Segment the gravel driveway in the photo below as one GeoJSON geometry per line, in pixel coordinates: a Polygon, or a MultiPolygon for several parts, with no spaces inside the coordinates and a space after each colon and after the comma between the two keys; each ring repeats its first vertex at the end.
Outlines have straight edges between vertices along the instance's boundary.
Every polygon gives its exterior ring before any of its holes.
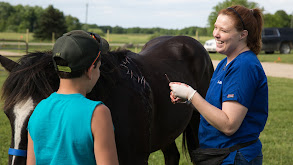
{"type": "MultiPolygon", "coordinates": [[[[270,62],[263,62],[261,63],[264,69],[267,76],[276,77],[284,78],[288,78],[293,79],[293,64],[276,63],[270,62]]],[[[220,61],[216,60],[213,60],[214,69],[216,67],[220,61]]]]}
{"type": "MultiPolygon", "coordinates": [[[[262,65],[264,69],[267,76],[277,77],[284,78],[288,78],[293,79],[293,64],[274,63],[271,62],[262,62],[262,65]]],[[[16,55],[20,55],[20,54],[8,52],[6,51],[0,51],[1,56],[2,55],[11,56],[16,55]]],[[[216,67],[220,61],[216,60],[213,60],[214,69],[216,67]]]]}

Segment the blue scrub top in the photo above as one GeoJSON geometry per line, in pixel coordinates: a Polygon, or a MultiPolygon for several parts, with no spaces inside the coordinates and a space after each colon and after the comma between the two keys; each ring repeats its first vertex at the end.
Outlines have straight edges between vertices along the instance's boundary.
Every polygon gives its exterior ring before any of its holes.
{"type": "MultiPolygon", "coordinates": [[[[268,115],[268,93],[267,78],[260,62],[255,54],[251,51],[246,51],[239,55],[226,66],[227,62],[227,57],[219,63],[214,73],[205,99],[211,104],[222,110],[222,103],[226,101],[236,101],[249,109],[239,129],[231,136],[227,136],[212,126],[201,115],[199,130],[199,139],[201,148],[227,148],[237,144],[246,142],[258,139],[260,132],[263,131],[268,115]]],[[[262,145],[260,141],[257,142],[247,147],[240,149],[240,151],[247,160],[250,161],[256,157],[261,151],[262,145]]],[[[224,161],[223,164],[233,164],[236,155],[236,151],[231,153],[224,161]]]]}

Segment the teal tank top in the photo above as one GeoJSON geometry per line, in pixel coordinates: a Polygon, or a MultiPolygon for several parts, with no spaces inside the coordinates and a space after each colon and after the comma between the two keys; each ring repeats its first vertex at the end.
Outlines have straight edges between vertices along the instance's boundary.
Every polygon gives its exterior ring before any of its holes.
{"type": "Polygon", "coordinates": [[[46,99],[40,102],[35,109],[29,120],[28,126],[28,130],[34,143],[34,149],[37,165],[46,164],[53,164],[89,165],[96,164],[94,152],[94,145],[91,127],[91,123],[92,115],[96,106],[103,103],[100,101],[93,101],[86,98],[80,94],[67,94],[69,95],[53,93],[46,99]]]}

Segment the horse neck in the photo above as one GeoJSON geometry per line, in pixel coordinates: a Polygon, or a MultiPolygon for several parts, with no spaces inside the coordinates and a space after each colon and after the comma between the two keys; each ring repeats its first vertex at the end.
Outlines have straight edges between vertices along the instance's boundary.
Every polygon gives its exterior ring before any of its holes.
{"type": "Polygon", "coordinates": [[[101,70],[101,74],[100,78],[95,86],[92,91],[92,92],[87,95],[90,99],[106,101],[109,97],[110,94],[109,90],[110,91],[118,86],[126,86],[130,84],[128,83],[131,83],[139,88],[143,87],[144,88],[147,86],[146,81],[139,68],[129,55],[135,55],[135,54],[129,51],[120,51],[116,52],[112,52],[107,56],[110,56],[102,61],[102,65],[100,69],[101,70]]]}

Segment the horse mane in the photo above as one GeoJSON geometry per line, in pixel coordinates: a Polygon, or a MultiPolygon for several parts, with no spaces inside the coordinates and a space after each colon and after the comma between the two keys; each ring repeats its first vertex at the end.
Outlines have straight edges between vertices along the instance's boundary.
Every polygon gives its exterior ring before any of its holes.
{"type": "Polygon", "coordinates": [[[45,98],[49,96],[52,92],[57,90],[59,85],[59,79],[57,75],[54,70],[52,60],[52,56],[50,51],[45,52],[36,52],[26,55],[19,59],[18,64],[15,68],[14,67],[5,81],[2,88],[2,99],[6,101],[4,101],[4,109],[8,110],[12,108],[17,102],[28,99],[32,96],[38,102],[45,98]]]}
{"type": "Polygon", "coordinates": [[[110,89],[116,86],[122,74],[120,64],[125,58],[130,51],[128,50],[123,49],[121,50],[110,51],[106,53],[108,54],[102,54],[101,57],[101,61],[102,63],[100,67],[100,77],[96,85],[95,86],[89,94],[87,94],[87,97],[93,100],[100,100],[104,101],[108,98],[109,94],[109,89],[110,89]]]}

